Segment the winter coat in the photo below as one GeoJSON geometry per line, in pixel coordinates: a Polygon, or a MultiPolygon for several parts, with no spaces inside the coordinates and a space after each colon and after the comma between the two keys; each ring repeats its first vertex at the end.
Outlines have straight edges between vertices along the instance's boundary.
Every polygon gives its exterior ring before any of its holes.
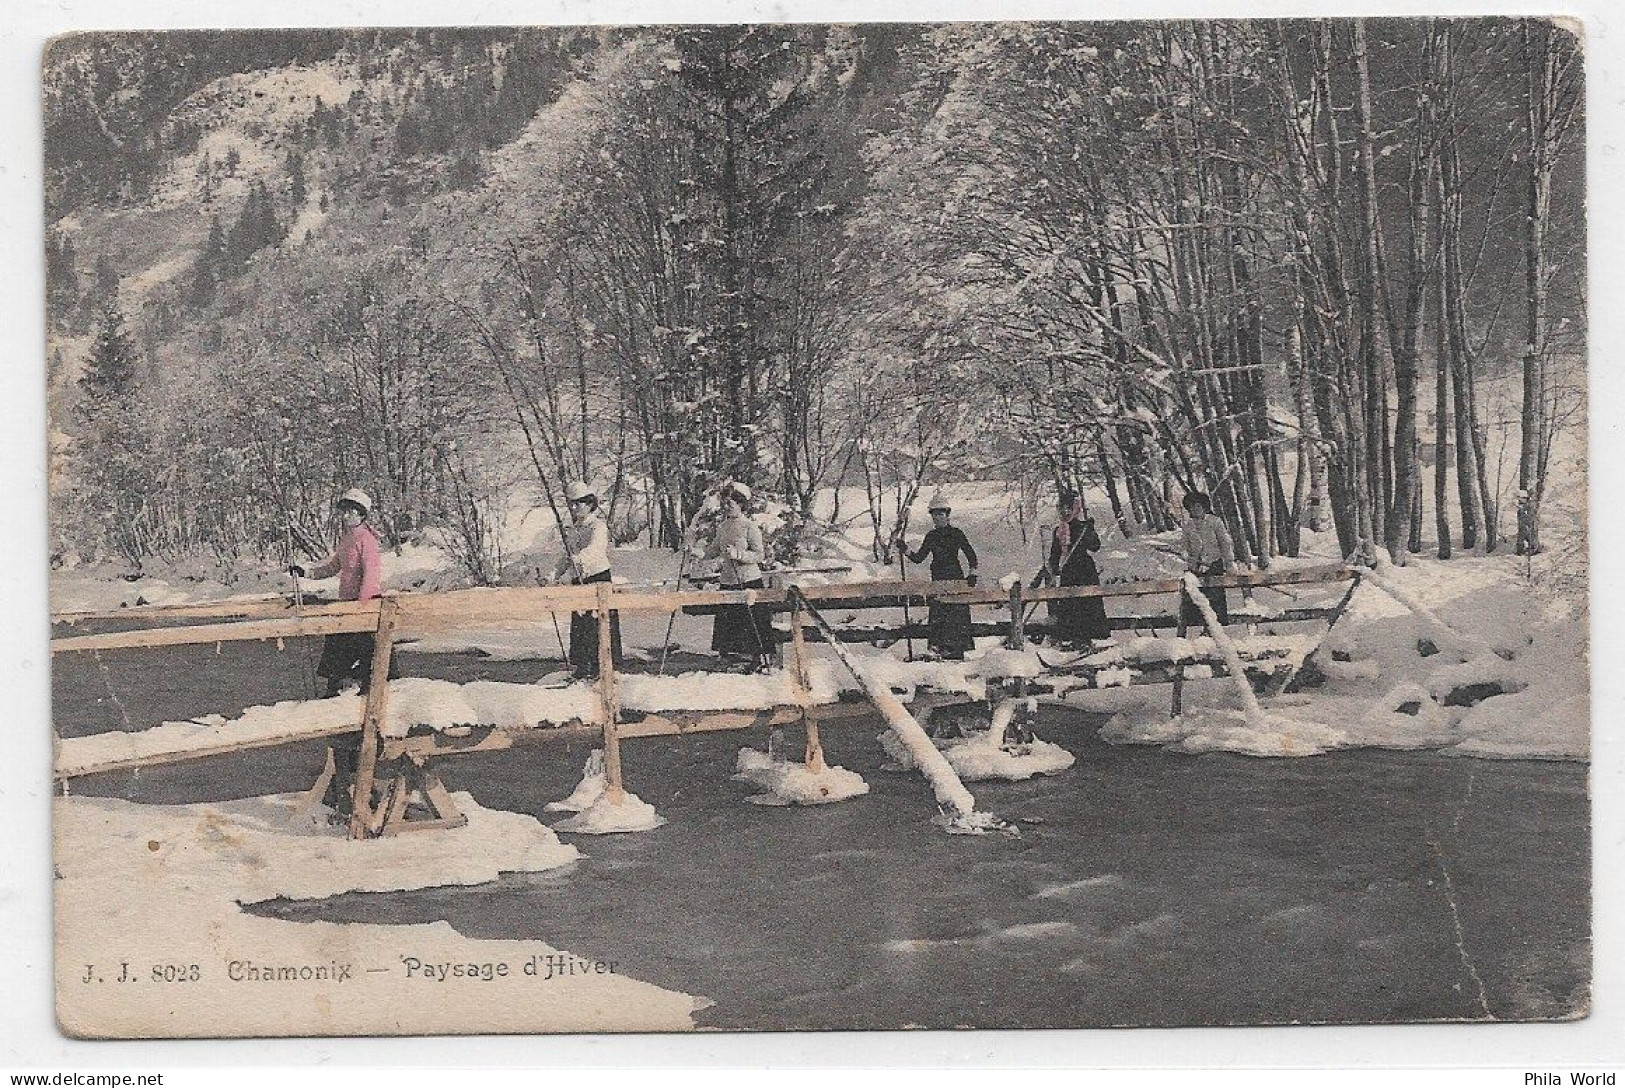
{"type": "Polygon", "coordinates": [[[372,599],[381,596],[380,546],[378,538],[369,526],[363,523],[345,531],[337,540],[333,554],[316,566],[311,572],[312,577],[318,579],[339,575],[339,599],[347,601],[372,599]]]}
{"type": "Polygon", "coordinates": [[[1183,532],[1183,547],[1189,571],[1200,574],[1213,573],[1216,566],[1219,573],[1229,573],[1236,563],[1233,541],[1223,520],[1215,514],[1207,513],[1187,520],[1183,532]]]}
{"type": "Polygon", "coordinates": [[[1092,518],[1071,520],[1066,526],[1069,537],[1068,547],[1064,552],[1061,545],[1061,527],[1057,526],[1051,545],[1046,570],[1058,578],[1060,585],[1099,585],[1098,570],[1091,553],[1101,548],[1101,541],[1092,518]]]}
{"type": "Polygon", "coordinates": [[[745,516],[726,517],[718,523],[715,535],[706,555],[707,559],[720,560],[719,581],[723,586],[738,586],[761,580],[763,576],[761,565],[767,558],[761,528],[745,516]]]}
{"type": "Polygon", "coordinates": [[[965,578],[965,572],[959,561],[959,554],[963,552],[971,570],[976,569],[978,561],[976,553],[965,534],[959,527],[950,525],[944,528],[934,527],[928,531],[918,551],[908,551],[908,558],[915,563],[920,563],[929,555],[932,580],[956,580],[965,578]]]}
{"type": "Polygon", "coordinates": [[[561,559],[555,571],[555,580],[561,580],[567,575],[578,584],[608,572],[611,566],[608,553],[609,538],[606,520],[595,511],[583,523],[568,525],[563,532],[563,541],[566,553],[561,559]]]}

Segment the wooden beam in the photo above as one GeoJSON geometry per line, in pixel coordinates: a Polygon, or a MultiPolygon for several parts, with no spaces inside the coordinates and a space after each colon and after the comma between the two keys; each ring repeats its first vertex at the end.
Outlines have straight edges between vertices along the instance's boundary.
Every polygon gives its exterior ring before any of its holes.
{"type": "Polygon", "coordinates": [[[187,645],[201,645],[233,641],[263,641],[272,639],[370,631],[377,627],[377,612],[375,608],[369,612],[249,621],[245,622],[156,628],[65,637],[50,640],[50,653],[56,653],[187,645]]]}
{"type": "Polygon", "coordinates": [[[68,611],[53,613],[50,620],[53,625],[73,625],[84,622],[123,622],[134,621],[147,623],[196,618],[275,618],[294,614],[316,616],[354,615],[361,614],[377,615],[378,600],[302,604],[298,606],[288,597],[268,596],[241,600],[165,605],[142,605],[119,609],[88,611],[68,611]]]}
{"type": "MultiPolygon", "coordinates": [[[[305,608],[300,616],[288,617],[291,606],[282,601],[168,607],[168,612],[123,610],[108,619],[176,618],[185,615],[266,615],[270,617],[231,623],[155,628],[58,638],[50,643],[51,653],[138,648],[323,635],[375,629],[378,601],[350,602],[305,608]]],[[[537,619],[542,615],[591,610],[598,602],[592,586],[476,589],[397,597],[397,634],[420,634],[441,630],[537,619]]],[[[960,581],[936,582],[879,581],[807,587],[805,596],[826,608],[861,610],[932,602],[992,606],[1007,604],[1006,594],[997,588],[975,589],[960,581]]],[[[718,607],[754,602],[773,611],[789,611],[785,590],[656,592],[634,588],[610,590],[615,611],[713,613],[718,607]]],[[[1040,589],[1025,593],[1025,602],[1102,597],[1141,596],[1180,592],[1178,580],[1040,589]]],[[[1348,580],[1354,575],[1345,567],[1322,567],[1286,572],[1253,572],[1205,580],[1204,585],[1232,587],[1274,586],[1348,580]]],[[[89,613],[62,613],[56,618],[91,617],[89,613]]]]}
{"type": "MultiPolygon", "coordinates": [[[[1174,672],[1171,702],[1170,719],[1179,717],[1182,712],[1183,686],[1183,667],[1174,672]]],[[[1188,627],[1185,606],[1188,595],[1188,589],[1181,581],[1179,591],[1179,612],[1176,633],[1177,638],[1186,638],[1188,631],[1188,627]]]]}
{"type": "MultiPolygon", "coordinates": [[[[67,771],[56,769],[52,777],[59,780],[166,765],[198,759],[212,758],[265,748],[333,737],[356,732],[360,727],[358,722],[302,732],[291,736],[257,737],[249,739],[226,740],[206,748],[196,748],[109,759],[67,771]]],[[[228,726],[222,733],[230,733],[228,726]]]]}

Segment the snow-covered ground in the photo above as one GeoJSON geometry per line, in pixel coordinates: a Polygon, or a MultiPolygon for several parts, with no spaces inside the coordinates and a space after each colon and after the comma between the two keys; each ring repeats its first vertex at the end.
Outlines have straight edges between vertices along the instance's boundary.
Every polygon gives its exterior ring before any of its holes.
{"type": "Polygon", "coordinates": [[[540,942],[469,940],[446,925],[308,924],[251,916],[239,906],[276,898],[315,899],[353,891],[381,891],[486,883],[505,873],[537,873],[575,862],[581,854],[529,815],[488,811],[462,793],[455,799],[470,821],[456,830],[354,843],[321,817],[298,816],[294,796],[179,806],[138,805],[111,799],[59,798],[56,802],[56,972],[61,1023],[74,1035],[136,1037],[483,1033],[687,1029],[700,1000],[653,986],[540,942]]]}
{"type": "Polygon", "coordinates": [[[1186,685],[1186,713],[1169,721],[1165,691],[1145,688],[1109,695],[1078,691],[1067,700],[1071,705],[1116,711],[1102,735],[1115,742],[1159,744],[1187,752],[1226,750],[1258,755],[1311,755],[1344,747],[1433,748],[1467,756],[1587,760],[1589,753],[1589,676],[1584,611],[1567,602],[1542,600],[1525,577],[1522,561],[1510,556],[1468,557],[1442,561],[1414,558],[1408,567],[1387,569],[1379,576],[1427,613],[1419,616],[1368,579],[1357,591],[1346,614],[1319,655],[1327,679],[1324,687],[1264,702],[1270,728],[1261,731],[1246,720],[1228,680],[1212,680],[1186,685]]]}

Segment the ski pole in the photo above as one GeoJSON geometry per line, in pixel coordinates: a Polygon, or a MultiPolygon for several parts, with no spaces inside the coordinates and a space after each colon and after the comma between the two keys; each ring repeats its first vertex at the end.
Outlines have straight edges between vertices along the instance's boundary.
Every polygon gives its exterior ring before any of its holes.
{"type": "MultiPolygon", "coordinates": [[[[689,559],[689,537],[695,522],[698,518],[701,511],[697,510],[684,529],[679,544],[681,552],[675,592],[682,592],[689,559]]],[[[661,657],[657,675],[662,677],[667,663],[676,614],[675,609],[668,614],[668,622],[662,645],[661,657]]]]}
{"type": "MultiPolygon", "coordinates": [[[[292,581],[295,618],[302,621],[302,589],[299,576],[294,571],[293,534],[291,524],[285,526],[285,549],[289,568],[288,572],[292,581]]],[[[301,638],[301,654],[304,666],[300,673],[306,684],[313,700],[316,696],[316,687],[314,670],[310,663],[308,642],[301,638]]]]}
{"type": "Polygon", "coordinates": [[[568,650],[566,646],[562,635],[562,631],[558,622],[556,613],[551,612],[549,613],[561,653],[561,657],[563,661],[567,666],[571,664],[568,650]]]}
{"type": "Polygon", "coordinates": [[[905,641],[908,661],[914,661],[915,657],[912,645],[911,630],[912,624],[906,588],[907,577],[906,564],[906,545],[900,536],[897,541],[900,579],[905,585],[903,600],[903,608],[905,623],[905,641]]]}

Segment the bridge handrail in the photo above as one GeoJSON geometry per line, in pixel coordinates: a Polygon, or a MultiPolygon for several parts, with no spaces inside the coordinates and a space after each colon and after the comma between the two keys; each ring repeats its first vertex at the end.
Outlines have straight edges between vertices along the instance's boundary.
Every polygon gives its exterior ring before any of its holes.
{"type": "MultiPolygon", "coordinates": [[[[178,619],[219,617],[230,622],[156,627],[54,638],[49,645],[52,653],[261,640],[377,630],[381,611],[381,600],[305,606],[299,609],[280,599],[183,606],[146,606],[101,613],[69,612],[53,615],[53,624],[100,620],[178,619]]],[[[591,611],[598,607],[598,586],[498,587],[387,596],[397,606],[396,637],[408,637],[461,628],[546,618],[550,614],[591,611]]],[[[935,602],[980,606],[1007,606],[1012,594],[999,586],[971,587],[963,581],[873,581],[801,587],[806,599],[823,606],[857,610],[935,602]]],[[[755,604],[779,613],[793,609],[787,589],[666,591],[633,585],[608,587],[613,610],[667,614],[688,609],[711,610],[724,605],[755,604]]],[[[1356,575],[1349,566],[1331,565],[1286,571],[1256,571],[1203,579],[1203,586],[1253,588],[1348,581],[1356,575]]],[[[1178,594],[1179,579],[1022,590],[1022,602],[1178,594]]]]}

